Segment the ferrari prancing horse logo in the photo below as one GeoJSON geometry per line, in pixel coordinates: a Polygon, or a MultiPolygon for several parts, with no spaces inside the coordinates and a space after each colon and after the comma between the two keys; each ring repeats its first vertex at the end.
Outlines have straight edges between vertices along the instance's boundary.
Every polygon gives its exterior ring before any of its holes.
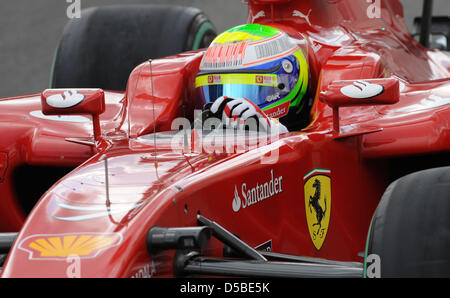
{"type": "Polygon", "coordinates": [[[320,250],[323,244],[327,234],[330,220],[331,208],[331,180],[330,176],[331,171],[326,169],[315,169],[304,176],[304,187],[305,207],[307,223],[310,235],[313,243],[317,250],[320,250]]]}

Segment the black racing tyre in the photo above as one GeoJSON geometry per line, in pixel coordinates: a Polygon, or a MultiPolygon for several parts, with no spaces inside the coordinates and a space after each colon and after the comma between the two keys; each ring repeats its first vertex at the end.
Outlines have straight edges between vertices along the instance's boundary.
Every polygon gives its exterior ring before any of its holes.
{"type": "Polygon", "coordinates": [[[108,90],[125,90],[128,77],[132,70],[138,65],[146,60],[159,58],[191,50],[195,50],[207,47],[216,35],[215,28],[205,15],[199,9],[168,5],[116,5],[82,10],[81,18],[71,20],[66,26],[61,40],[55,54],[50,81],[50,88],[102,88],[108,90]]]}
{"type": "Polygon", "coordinates": [[[388,187],[379,204],[373,218],[367,241],[366,256],[379,256],[380,265],[379,269],[381,277],[450,277],[450,167],[441,167],[412,173],[397,180],[388,187]]]}

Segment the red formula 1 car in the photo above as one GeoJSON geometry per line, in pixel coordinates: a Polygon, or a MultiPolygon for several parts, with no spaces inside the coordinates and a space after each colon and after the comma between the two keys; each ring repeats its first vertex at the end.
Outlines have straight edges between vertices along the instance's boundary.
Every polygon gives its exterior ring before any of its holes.
{"type": "Polygon", "coordinates": [[[410,35],[404,22],[402,6],[398,0],[367,1],[291,0],[248,0],[248,22],[268,25],[284,30],[292,39],[305,40],[310,68],[310,90],[314,96],[310,123],[301,130],[280,135],[275,139],[248,134],[234,135],[231,148],[220,145],[223,150],[206,150],[205,139],[211,136],[200,129],[173,131],[173,121],[184,117],[191,123],[202,106],[197,99],[195,80],[205,49],[216,33],[205,15],[195,9],[163,6],[116,6],[84,11],[82,17],[67,26],[55,58],[51,88],[36,95],[0,99],[0,216],[2,264],[1,277],[164,277],[173,276],[328,277],[450,276],[450,57],[443,51],[429,49],[436,44],[446,47],[449,36],[448,18],[435,18],[430,15],[430,1],[425,1],[423,17],[418,21],[422,45],[410,35]],[[256,145],[237,150],[239,140],[256,145]]]}

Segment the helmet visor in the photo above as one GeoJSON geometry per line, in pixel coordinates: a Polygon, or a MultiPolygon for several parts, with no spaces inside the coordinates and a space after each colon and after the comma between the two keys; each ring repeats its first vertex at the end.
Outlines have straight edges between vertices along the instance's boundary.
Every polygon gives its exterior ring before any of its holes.
{"type": "Polygon", "coordinates": [[[293,84],[291,77],[285,74],[240,74],[215,74],[201,75],[196,78],[196,86],[203,100],[207,103],[213,102],[218,98],[222,96],[237,98],[248,98],[262,109],[280,100],[290,93],[295,84],[293,84]]]}

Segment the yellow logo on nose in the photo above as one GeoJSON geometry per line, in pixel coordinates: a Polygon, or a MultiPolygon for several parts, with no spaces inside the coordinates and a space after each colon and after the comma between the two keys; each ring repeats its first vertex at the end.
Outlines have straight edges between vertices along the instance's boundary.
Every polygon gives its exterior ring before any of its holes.
{"type": "Polygon", "coordinates": [[[30,259],[64,259],[71,255],[76,255],[80,257],[94,257],[107,248],[120,244],[121,238],[118,234],[74,234],[72,235],[44,235],[28,237],[20,244],[20,248],[30,253],[30,259]]]}

